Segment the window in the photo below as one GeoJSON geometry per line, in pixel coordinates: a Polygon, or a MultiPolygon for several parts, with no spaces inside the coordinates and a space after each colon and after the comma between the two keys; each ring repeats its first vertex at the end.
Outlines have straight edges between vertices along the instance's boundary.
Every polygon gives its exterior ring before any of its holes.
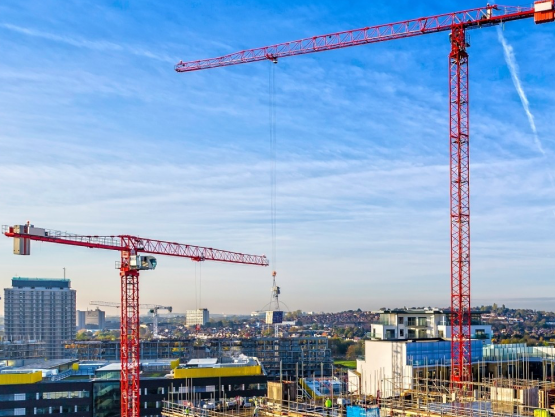
{"type": "Polygon", "coordinates": [[[13,416],[26,415],[26,409],[24,408],[15,408],[13,409],[0,409],[0,416],[13,416]]]}
{"type": "Polygon", "coordinates": [[[47,400],[51,399],[70,398],[88,398],[91,394],[87,391],[62,391],[60,392],[44,392],[42,395],[42,399],[47,399],[47,400]]]}
{"type": "Polygon", "coordinates": [[[399,335],[401,338],[404,337],[404,329],[400,329],[399,331],[399,335]]]}
{"type": "Polygon", "coordinates": [[[416,326],[416,317],[409,317],[407,318],[408,326],[416,326]]]}
{"type": "Polygon", "coordinates": [[[427,324],[427,322],[426,317],[418,317],[418,326],[426,326],[427,324]]]}
{"type": "Polygon", "coordinates": [[[404,323],[404,317],[400,316],[398,318],[398,325],[403,325],[404,323]]]}

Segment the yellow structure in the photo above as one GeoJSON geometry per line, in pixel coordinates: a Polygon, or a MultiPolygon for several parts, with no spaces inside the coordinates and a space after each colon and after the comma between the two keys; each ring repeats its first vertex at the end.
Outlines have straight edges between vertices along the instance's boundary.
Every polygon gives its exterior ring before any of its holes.
{"type": "Polygon", "coordinates": [[[199,368],[194,368],[174,369],[174,379],[193,378],[224,377],[243,376],[262,375],[261,365],[255,366],[239,366],[233,367],[199,368]]]}
{"type": "Polygon", "coordinates": [[[170,365],[171,369],[176,369],[179,365],[180,361],[179,359],[175,359],[170,362],[170,365]]]}
{"type": "Polygon", "coordinates": [[[31,384],[36,383],[42,381],[42,371],[38,371],[33,373],[25,373],[21,374],[17,373],[11,374],[0,374],[0,385],[25,384],[31,384]]]}

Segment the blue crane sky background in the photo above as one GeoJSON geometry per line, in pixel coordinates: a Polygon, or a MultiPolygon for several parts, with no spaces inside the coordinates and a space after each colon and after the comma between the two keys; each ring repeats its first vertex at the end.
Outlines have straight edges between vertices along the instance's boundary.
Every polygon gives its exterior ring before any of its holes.
{"type": "MultiPolygon", "coordinates": [[[[2,224],[21,224],[28,220],[40,227],[97,235],[129,234],[256,254],[271,253],[270,188],[269,61],[184,74],[174,73],[173,64],[320,34],[483,6],[481,1],[164,1],[32,1],[3,1],[0,5],[0,164],[2,224]]],[[[448,131],[448,33],[438,34],[283,59],[275,66],[277,115],[277,262],[269,268],[210,263],[200,266],[188,260],[159,257],[157,270],[141,274],[141,302],[172,305],[176,311],[205,306],[212,312],[245,313],[263,308],[270,301],[271,273],[275,266],[286,309],[316,311],[412,306],[448,306],[450,286],[448,131]]],[[[545,155],[540,152],[512,81],[495,28],[470,31],[472,304],[504,303],[508,306],[554,310],[555,190],[553,183],[555,142],[555,23],[537,26],[530,20],[507,23],[503,32],[514,53],[545,155]]],[[[90,300],[119,301],[118,253],[34,243],[31,257],[13,256],[10,239],[0,239],[0,283],[9,288],[12,276],[61,277],[63,266],[77,291],[78,308],[85,309],[90,300]]]]}

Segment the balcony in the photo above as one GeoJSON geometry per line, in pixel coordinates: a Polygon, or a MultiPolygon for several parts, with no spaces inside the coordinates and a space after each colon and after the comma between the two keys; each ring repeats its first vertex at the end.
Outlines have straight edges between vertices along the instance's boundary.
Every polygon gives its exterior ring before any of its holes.
{"type": "Polygon", "coordinates": [[[471,339],[482,340],[489,340],[491,337],[491,335],[486,333],[479,333],[475,334],[471,334],[471,339]]]}
{"type": "Polygon", "coordinates": [[[370,324],[373,325],[394,326],[397,326],[397,324],[395,320],[391,320],[381,319],[379,320],[371,321],[370,324]]]}

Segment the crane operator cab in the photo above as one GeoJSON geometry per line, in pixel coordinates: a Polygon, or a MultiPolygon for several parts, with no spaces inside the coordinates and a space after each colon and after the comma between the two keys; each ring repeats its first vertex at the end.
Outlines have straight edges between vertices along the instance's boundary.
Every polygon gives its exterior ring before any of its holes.
{"type": "Polygon", "coordinates": [[[142,255],[131,255],[129,261],[129,265],[130,269],[139,270],[154,270],[157,265],[157,261],[154,256],[146,255],[140,256],[142,255]]]}

